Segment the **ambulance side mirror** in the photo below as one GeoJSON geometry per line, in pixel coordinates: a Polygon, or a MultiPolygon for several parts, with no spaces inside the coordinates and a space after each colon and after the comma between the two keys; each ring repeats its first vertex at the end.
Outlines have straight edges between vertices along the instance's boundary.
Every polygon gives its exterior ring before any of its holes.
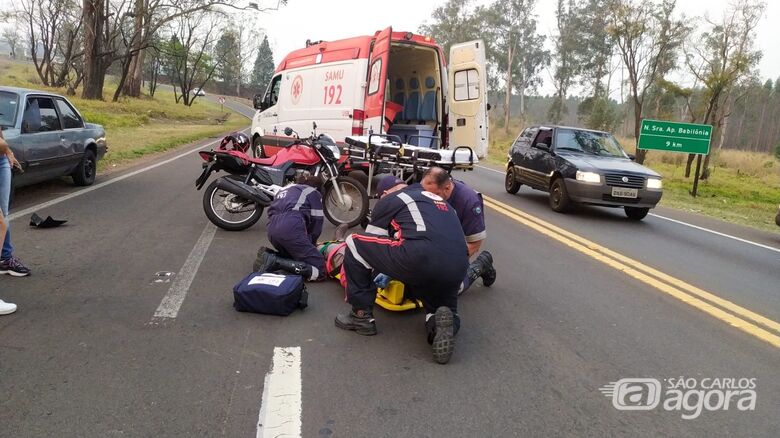
{"type": "Polygon", "coordinates": [[[253,97],[253,106],[257,111],[257,109],[262,110],[263,102],[263,96],[259,94],[255,94],[253,97]]]}

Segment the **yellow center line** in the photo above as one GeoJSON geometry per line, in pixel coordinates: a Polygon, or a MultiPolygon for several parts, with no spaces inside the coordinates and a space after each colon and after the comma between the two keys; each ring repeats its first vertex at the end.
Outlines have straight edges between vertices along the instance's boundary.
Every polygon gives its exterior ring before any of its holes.
{"type": "Polygon", "coordinates": [[[708,314],[777,347],[780,347],[780,336],[768,330],[780,330],[780,324],[772,320],[682,281],[586,239],[484,195],[485,204],[500,213],[564,244],[569,247],[624,273],[708,314]],[[763,328],[742,318],[751,320],[767,328],[763,328]]]}

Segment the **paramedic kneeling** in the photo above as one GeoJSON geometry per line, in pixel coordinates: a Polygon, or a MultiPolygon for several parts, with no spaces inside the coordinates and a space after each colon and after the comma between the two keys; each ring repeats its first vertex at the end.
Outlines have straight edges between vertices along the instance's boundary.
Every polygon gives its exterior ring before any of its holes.
{"type": "Polygon", "coordinates": [[[255,272],[267,272],[280,270],[300,275],[310,281],[323,279],[325,269],[325,259],[315,245],[322,231],[324,219],[321,193],[317,189],[321,183],[320,177],[302,176],[295,181],[299,184],[290,185],[279,191],[269,207],[268,212],[269,221],[267,227],[268,239],[278,252],[262,247],[258,251],[253,268],[255,272]]]}
{"type": "MultiPolygon", "coordinates": [[[[438,167],[431,167],[424,172],[421,183],[425,190],[437,194],[446,200],[457,213],[467,244],[470,257],[478,252],[483,241],[486,237],[486,229],[484,215],[484,207],[481,194],[460,181],[453,179],[445,169],[438,167]]],[[[487,251],[482,251],[470,265],[459,293],[463,292],[471,286],[475,280],[481,277],[485,286],[490,286],[496,281],[496,272],[494,268],[492,255],[487,251]]]]}
{"type": "Polygon", "coordinates": [[[468,266],[468,255],[464,237],[457,216],[451,207],[439,196],[423,190],[422,186],[416,184],[393,191],[387,188],[403,186],[403,182],[390,176],[379,182],[378,192],[384,194],[374,207],[366,233],[356,233],[346,237],[347,249],[344,263],[347,286],[347,299],[352,307],[352,313],[337,315],[335,322],[337,327],[354,331],[362,335],[375,335],[377,331],[372,311],[377,292],[373,279],[376,273],[384,273],[402,282],[410,294],[422,301],[427,312],[426,327],[436,363],[447,363],[454,349],[454,338],[460,324],[457,308],[458,289],[468,266]]]}

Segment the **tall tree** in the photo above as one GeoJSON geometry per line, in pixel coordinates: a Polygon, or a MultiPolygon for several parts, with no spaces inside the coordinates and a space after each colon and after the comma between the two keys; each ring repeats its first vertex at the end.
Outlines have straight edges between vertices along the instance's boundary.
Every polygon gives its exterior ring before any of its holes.
{"type": "Polygon", "coordinates": [[[580,66],[576,59],[578,41],[577,36],[577,22],[576,18],[577,8],[573,0],[558,0],[556,11],[557,33],[554,39],[554,49],[555,70],[554,74],[555,98],[548,112],[548,119],[553,123],[560,123],[567,112],[566,102],[568,91],[579,71],[580,66]]]}
{"type": "MultiPolygon", "coordinates": [[[[638,140],[648,90],[658,79],[664,62],[669,59],[670,54],[690,30],[681,20],[676,20],[672,17],[675,7],[675,0],[662,0],[659,5],[650,0],[610,0],[609,31],[616,45],[625,70],[628,75],[628,84],[634,119],[634,136],[638,140]]],[[[643,163],[646,156],[646,150],[636,150],[637,162],[643,163]]]]}
{"type": "Polygon", "coordinates": [[[512,90],[516,88],[520,98],[520,116],[525,119],[525,94],[527,90],[535,88],[541,81],[540,72],[549,62],[549,52],[544,49],[545,37],[537,33],[537,21],[534,12],[536,0],[498,0],[484,12],[484,24],[487,29],[488,39],[491,43],[488,55],[502,73],[501,77],[504,87],[504,129],[510,132],[511,102],[512,90]]]}
{"type": "Polygon", "coordinates": [[[271,79],[275,70],[275,66],[273,58],[273,53],[270,47],[267,36],[264,36],[263,40],[259,47],[255,61],[250,83],[255,93],[259,93],[267,86],[271,79]]]}
{"type": "Polygon", "coordinates": [[[215,74],[222,83],[222,93],[227,94],[230,90],[235,89],[237,83],[240,83],[240,56],[238,53],[239,48],[238,41],[238,34],[230,28],[222,34],[215,45],[214,52],[221,55],[223,62],[219,63],[216,69],[215,74]]]}
{"type": "Polygon", "coordinates": [[[17,29],[17,25],[16,23],[2,30],[2,40],[7,43],[10,49],[10,55],[12,59],[16,59],[18,55],[18,49],[20,40],[20,36],[17,29]]]}
{"type": "MultiPolygon", "coordinates": [[[[717,23],[706,18],[707,25],[701,33],[695,36],[686,48],[686,62],[691,72],[705,87],[707,102],[705,112],[700,123],[715,125],[713,137],[717,139],[720,132],[719,128],[725,114],[723,107],[736,83],[749,77],[751,71],[757,64],[761,57],[761,51],[754,48],[755,30],[765,9],[765,3],[753,0],[743,0],[731,5],[724,13],[721,20],[717,23]]],[[[690,176],[690,168],[694,158],[690,154],[686,168],[686,176],[690,176]]],[[[709,154],[705,159],[703,175],[705,179],[708,174],[709,154]]]]}
{"type": "Polygon", "coordinates": [[[433,12],[431,17],[431,21],[424,24],[418,30],[421,34],[432,37],[443,48],[445,53],[448,54],[451,46],[458,43],[476,39],[480,37],[480,28],[478,19],[473,6],[474,0],[448,0],[445,4],[436,8],[433,12]]]}

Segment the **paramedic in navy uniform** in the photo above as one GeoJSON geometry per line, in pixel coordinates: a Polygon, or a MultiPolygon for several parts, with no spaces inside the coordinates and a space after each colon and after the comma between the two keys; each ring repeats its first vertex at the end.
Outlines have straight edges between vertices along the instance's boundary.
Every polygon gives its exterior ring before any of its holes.
{"type": "Polygon", "coordinates": [[[268,272],[281,270],[303,276],[305,280],[314,281],[324,278],[325,268],[325,259],[315,245],[322,231],[324,219],[322,197],[317,189],[321,183],[321,178],[312,176],[302,176],[297,179],[297,184],[290,185],[279,191],[268,209],[267,237],[278,252],[260,246],[253,268],[255,272],[268,272]]]}
{"type": "Polygon", "coordinates": [[[347,285],[347,299],[352,307],[351,313],[337,315],[335,322],[337,327],[364,335],[375,335],[377,331],[372,311],[377,291],[373,280],[376,273],[383,273],[402,282],[410,295],[421,300],[427,313],[426,322],[428,341],[433,345],[433,357],[439,364],[448,362],[454,349],[454,338],[460,324],[457,308],[458,291],[468,268],[468,254],[464,236],[455,211],[439,196],[426,191],[418,183],[405,187],[402,181],[392,176],[387,176],[378,183],[377,191],[382,197],[374,207],[366,233],[355,233],[346,238],[347,248],[344,263],[347,285]]]}
{"type": "MultiPolygon", "coordinates": [[[[446,200],[451,205],[458,215],[468,248],[469,258],[477,253],[486,237],[486,229],[484,215],[484,207],[481,194],[460,181],[453,179],[445,169],[438,167],[431,167],[423,173],[421,183],[425,190],[437,194],[446,200]]],[[[492,255],[487,251],[482,251],[470,265],[459,293],[464,292],[476,279],[481,277],[485,286],[490,286],[496,281],[496,272],[494,268],[492,255]]]]}

